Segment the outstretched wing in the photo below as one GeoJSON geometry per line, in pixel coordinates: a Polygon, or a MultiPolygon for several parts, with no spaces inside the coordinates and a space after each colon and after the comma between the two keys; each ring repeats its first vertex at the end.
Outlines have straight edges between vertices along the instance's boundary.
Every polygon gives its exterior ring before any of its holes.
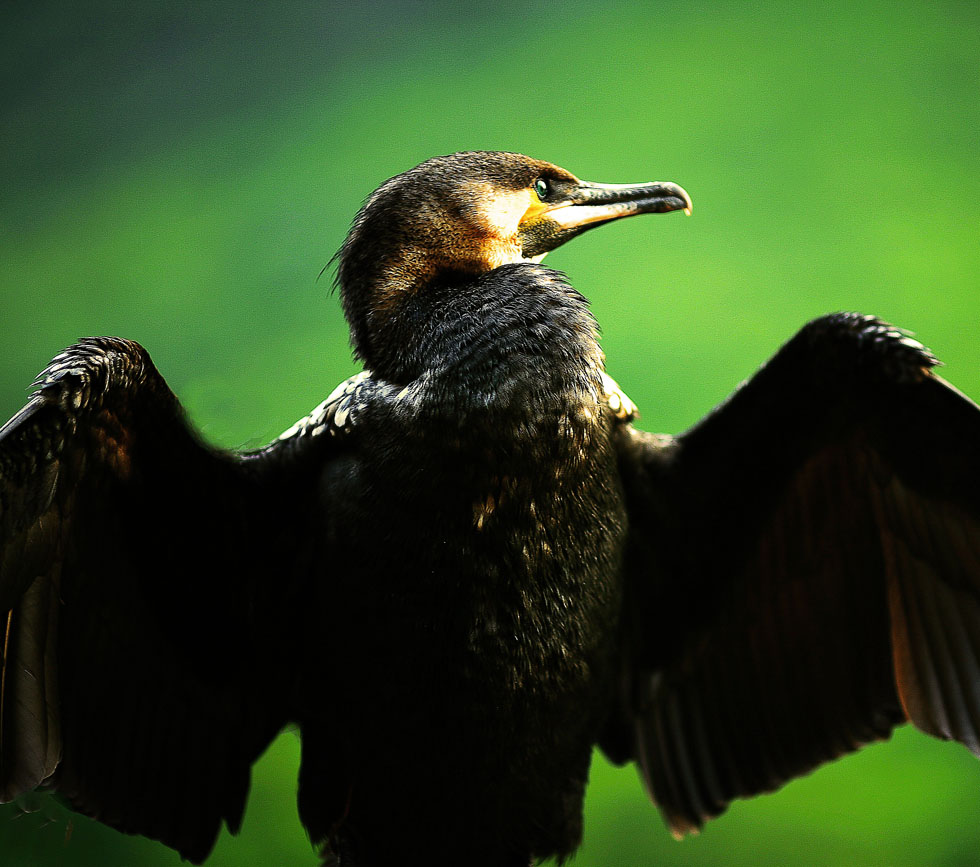
{"type": "Polygon", "coordinates": [[[623,429],[621,463],[632,523],[627,581],[633,600],[633,751],[654,798],[676,835],[695,830],[734,799],[770,790],[822,763],[890,733],[905,718],[936,737],[958,740],[980,755],[980,409],[930,371],[936,360],[910,337],[873,318],[840,313],[811,323],[730,399],[692,430],[675,440],[623,429]]]}
{"type": "Polygon", "coordinates": [[[139,344],[110,338],[91,338],[61,353],[39,378],[37,393],[0,431],[0,800],[6,801],[41,784],[59,790],[75,808],[121,830],[157,838],[195,862],[207,857],[223,820],[235,831],[241,821],[252,763],[288,718],[290,697],[288,605],[302,569],[301,520],[313,487],[299,465],[311,457],[294,436],[254,454],[230,455],[207,449],[187,426],[177,401],[139,344]]]}

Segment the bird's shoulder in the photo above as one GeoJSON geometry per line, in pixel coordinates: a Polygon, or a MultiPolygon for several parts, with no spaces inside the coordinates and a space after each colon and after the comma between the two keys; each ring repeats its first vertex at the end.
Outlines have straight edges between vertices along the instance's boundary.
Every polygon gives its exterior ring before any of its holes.
{"type": "Polygon", "coordinates": [[[613,378],[600,369],[582,378],[572,387],[562,390],[549,389],[541,382],[538,388],[524,387],[524,396],[467,389],[465,384],[439,370],[430,370],[405,385],[392,383],[365,369],[341,382],[315,409],[292,425],[256,455],[302,447],[313,440],[324,439],[351,446],[389,434],[397,435],[406,444],[419,438],[463,444],[472,439],[480,444],[500,438],[522,439],[540,433],[536,424],[552,424],[569,433],[574,429],[626,430],[639,415],[639,409],[613,378]]]}

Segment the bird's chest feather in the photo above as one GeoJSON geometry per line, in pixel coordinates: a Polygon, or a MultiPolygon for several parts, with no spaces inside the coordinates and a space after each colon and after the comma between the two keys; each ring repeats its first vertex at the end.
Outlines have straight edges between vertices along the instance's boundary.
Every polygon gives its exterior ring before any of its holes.
{"type": "MultiPolygon", "coordinates": [[[[364,445],[352,464],[350,494],[342,513],[355,521],[370,514],[376,543],[349,550],[359,578],[347,587],[346,613],[385,624],[370,653],[404,671],[406,678],[430,681],[434,689],[466,690],[476,685],[506,704],[506,697],[587,692],[598,668],[605,667],[619,609],[619,572],[625,518],[607,420],[596,401],[561,394],[535,411],[468,413],[462,426],[435,418],[420,422],[416,416],[400,430],[397,416],[389,416],[385,436],[364,445]]],[[[338,538],[359,539],[357,526],[337,526],[333,531],[338,538]]]]}
{"type": "Polygon", "coordinates": [[[608,619],[613,598],[618,599],[618,564],[622,527],[622,506],[604,432],[578,408],[556,414],[526,437],[515,437],[517,448],[509,461],[496,464],[493,460],[474,472],[467,551],[461,551],[461,565],[473,578],[465,593],[470,619],[466,648],[478,666],[494,659],[510,662],[509,681],[501,686],[520,689],[533,679],[536,669],[556,679],[587,677],[588,656],[610,631],[608,619]]]}

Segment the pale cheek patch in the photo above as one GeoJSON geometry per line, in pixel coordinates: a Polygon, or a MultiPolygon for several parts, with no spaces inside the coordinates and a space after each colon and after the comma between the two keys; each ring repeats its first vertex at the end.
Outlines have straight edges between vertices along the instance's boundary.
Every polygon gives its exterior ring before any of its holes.
{"type": "Polygon", "coordinates": [[[486,225],[494,235],[503,238],[508,238],[516,233],[520,222],[528,212],[532,204],[533,195],[529,189],[503,191],[490,184],[475,184],[474,197],[482,203],[481,211],[486,225]]]}
{"type": "Polygon", "coordinates": [[[512,190],[503,190],[488,183],[471,183],[468,194],[473,200],[480,203],[478,216],[481,226],[490,242],[485,245],[483,259],[485,266],[492,269],[507,264],[526,261],[523,257],[518,235],[520,223],[546,209],[530,189],[512,190]]]}

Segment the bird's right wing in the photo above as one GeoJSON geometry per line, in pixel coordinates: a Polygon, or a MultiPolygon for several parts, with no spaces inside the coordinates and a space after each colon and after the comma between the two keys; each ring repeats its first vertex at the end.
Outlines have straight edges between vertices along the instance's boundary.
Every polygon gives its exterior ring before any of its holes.
{"type": "Polygon", "coordinates": [[[933,358],[909,337],[870,317],[838,315],[813,322],[727,402],[676,441],[624,429],[620,458],[631,518],[629,588],[636,625],[631,653],[635,690],[629,699],[634,727],[633,751],[655,799],[676,834],[694,830],[734,799],[774,789],[821,763],[883,736],[905,718],[937,737],[958,740],[980,755],[980,408],[932,373],[933,358]]]}
{"type": "Polygon", "coordinates": [[[241,821],[252,763],[289,717],[296,648],[290,646],[297,600],[311,555],[302,517],[314,509],[315,468],[330,455],[329,437],[313,437],[321,428],[301,425],[261,452],[236,456],[205,447],[188,426],[176,400],[140,345],[111,338],[91,338],[61,353],[38,379],[38,391],[0,433],[0,800],[7,801],[41,784],[59,791],[73,807],[121,830],[159,839],[193,861],[201,861],[211,849],[223,819],[233,831],[241,821]]]}

